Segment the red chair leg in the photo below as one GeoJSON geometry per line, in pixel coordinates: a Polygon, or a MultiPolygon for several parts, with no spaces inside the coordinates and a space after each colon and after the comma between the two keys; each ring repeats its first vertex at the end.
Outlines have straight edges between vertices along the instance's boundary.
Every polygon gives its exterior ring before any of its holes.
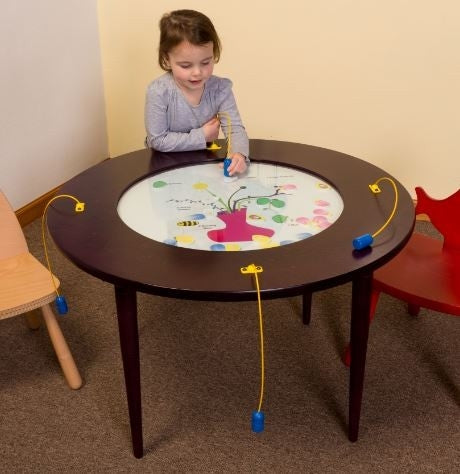
{"type": "MultiPolygon", "coordinates": [[[[374,318],[376,309],[378,302],[380,294],[380,290],[373,289],[371,295],[370,309],[369,316],[369,323],[371,323],[374,318]]],[[[351,357],[350,344],[348,344],[345,349],[342,357],[342,361],[346,367],[350,367],[351,357]]]]}
{"type": "Polygon", "coordinates": [[[370,310],[369,317],[370,323],[374,318],[380,294],[380,290],[373,289],[371,295],[370,310]]]}
{"type": "Polygon", "coordinates": [[[408,311],[410,315],[414,316],[418,316],[420,310],[420,306],[415,305],[410,303],[408,303],[408,311]]]}

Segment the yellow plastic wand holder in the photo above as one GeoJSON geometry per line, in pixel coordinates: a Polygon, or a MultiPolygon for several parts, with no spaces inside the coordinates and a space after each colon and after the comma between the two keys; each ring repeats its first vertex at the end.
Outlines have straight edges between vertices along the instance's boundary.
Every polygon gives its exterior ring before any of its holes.
{"type": "Polygon", "coordinates": [[[207,145],[207,150],[212,150],[210,151],[216,150],[220,150],[222,147],[215,142],[212,142],[208,147],[207,145]]]}

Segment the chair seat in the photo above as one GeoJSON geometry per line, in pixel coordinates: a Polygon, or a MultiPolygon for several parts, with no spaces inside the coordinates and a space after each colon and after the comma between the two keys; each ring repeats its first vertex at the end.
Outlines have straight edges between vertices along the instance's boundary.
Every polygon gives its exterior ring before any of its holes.
{"type": "Polygon", "coordinates": [[[460,252],[442,250],[443,242],[418,233],[414,233],[405,248],[393,259],[387,264],[375,271],[373,286],[375,290],[384,292],[402,300],[409,301],[414,305],[449,314],[460,315],[460,252]]]}
{"type": "MultiPolygon", "coordinates": [[[[42,306],[53,301],[56,296],[55,289],[52,282],[50,273],[34,256],[29,253],[23,253],[0,261],[0,319],[4,319],[10,317],[15,316],[42,306]]],[[[56,288],[59,288],[59,280],[55,277],[56,288]]]]}

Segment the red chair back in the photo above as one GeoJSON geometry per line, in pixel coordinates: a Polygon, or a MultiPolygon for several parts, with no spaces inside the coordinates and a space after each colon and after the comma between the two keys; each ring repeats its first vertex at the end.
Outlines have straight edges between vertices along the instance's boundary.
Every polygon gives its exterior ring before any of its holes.
{"type": "Polygon", "coordinates": [[[444,237],[444,250],[460,252],[460,189],[446,199],[438,200],[432,198],[420,187],[416,187],[417,201],[416,214],[427,214],[431,222],[444,237]]]}

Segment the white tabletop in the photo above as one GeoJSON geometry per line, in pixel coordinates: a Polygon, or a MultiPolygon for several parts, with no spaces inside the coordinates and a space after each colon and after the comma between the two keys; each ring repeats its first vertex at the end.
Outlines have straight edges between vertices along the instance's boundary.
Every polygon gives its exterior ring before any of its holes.
{"type": "Polygon", "coordinates": [[[237,251],[262,249],[288,244],[314,236],[333,224],[343,211],[343,202],[337,190],[317,176],[283,166],[261,163],[252,163],[246,174],[231,182],[225,182],[222,169],[216,162],[179,168],[151,176],[137,183],[125,192],[119,201],[117,210],[122,221],[134,231],[156,241],[180,247],[211,251],[237,251]]]}

